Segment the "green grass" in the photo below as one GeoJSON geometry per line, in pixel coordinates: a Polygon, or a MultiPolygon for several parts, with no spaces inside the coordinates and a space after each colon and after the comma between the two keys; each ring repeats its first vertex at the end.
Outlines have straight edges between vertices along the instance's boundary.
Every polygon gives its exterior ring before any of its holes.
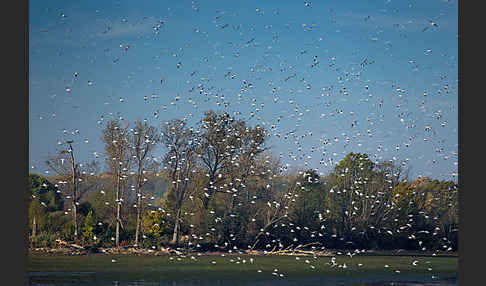
{"type": "Polygon", "coordinates": [[[347,269],[330,266],[331,257],[300,257],[299,261],[293,256],[252,256],[248,255],[204,256],[195,256],[198,260],[194,260],[189,257],[181,257],[159,256],[98,255],[79,256],[45,255],[30,254],[28,268],[29,272],[65,272],[67,275],[50,275],[42,278],[44,282],[46,278],[54,280],[73,279],[69,272],[94,272],[79,279],[121,280],[130,281],[143,279],[147,281],[178,280],[231,279],[262,279],[275,277],[272,273],[274,269],[290,278],[351,275],[359,277],[382,275],[429,275],[445,274],[457,277],[457,257],[424,257],[402,256],[356,256],[352,258],[345,256],[336,256],[336,262],[340,264],[346,263],[347,269]],[[417,267],[411,264],[413,260],[418,260],[417,267]],[[249,258],[254,258],[253,264],[250,264],[249,258]],[[111,259],[117,260],[114,264],[111,259]],[[247,263],[242,263],[244,258],[247,263]],[[388,268],[384,267],[387,263],[388,268]],[[312,269],[310,265],[316,268],[312,269]]]}

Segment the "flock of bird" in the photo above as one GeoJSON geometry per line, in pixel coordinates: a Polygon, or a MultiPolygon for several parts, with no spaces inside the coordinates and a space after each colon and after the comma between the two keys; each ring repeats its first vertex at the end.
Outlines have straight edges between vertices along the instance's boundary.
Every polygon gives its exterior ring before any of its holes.
{"type": "MultiPolygon", "coordinates": [[[[284,9],[274,9],[270,16],[264,13],[264,9],[256,8],[255,12],[267,21],[246,25],[232,22],[238,18],[238,11],[217,10],[209,25],[194,25],[193,34],[188,36],[188,44],[163,54],[153,54],[155,65],[171,65],[165,74],[149,81],[155,87],[153,91],[130,95],[110,95],[104,98],[104,113],[98,115],[92,126],[102,128],[108,119],[121,119],[146,115],[145,119],[156,124],[177,117],[195,123],[207,109],[223,110],[251,125],[260,124],[269,131],[268,146],[275,146],[284,172],[302,168],[315,168],[322,175],[331,170],[346,153],[359,150],[369,154],[373,161],[388,160],[414,168],[433,168],[447,164],[452,172],[443,176],[448,179],[457,179],[457,151],[456,138],[442,138],[450,135],[450,120],[456,112],[453,100],[441,98],[457,96],[457,82],[439,69],[440,78],[435,82],[426,84],[428,88],[419,92],[412,86],[387,79],[371,79],[382,63],[375,57],[357,52],[350,57],[326,49],[326,39],[331,36],[318,34],[319,26],[334,25],[338,30],[345,28],[330,8],[330,22],[297,24],[291,21],[284,26],[288,33],[278,30],[270,17],[283,17],[284,9]],[[292,33],[304,33],[307,39],[294,52],[284,48],[284,38],[292,37],[292,33]],[[202,54],[189,38],[204,39],[210,47],[206,54],[202,54]],[[141,115],[129,106],[140,106],[144,103],[141,115]],[[420,149],[418,158],[411,158],[418,153],[410,152],[415,148],[420,149]],[[424,166],[413,165],[421,162],[424,166]]],[[[297,257],[295,262],[307,264],[311,270],[320,267],[334,267],[346,270],[364,266],[359,263],[352,265],[340,262],[338,257],[325,258],[326,262],[319,264],[317,257],[297,257]]],[[[119,53],[110,47],[106,48],[106,56],[113,57],[112,65],[123,67],[124,56],[137,51],[138,46],[127,41],[118,45],[119,53]]],[[[65,87],[66,96],[71,96],[79,82],[84,82],[94,91],[101,79],[95,80],[74,69],[69,85],[65,87]]],[[[242,265],[258,263],[258,258],[242,258],[243,249],[230,249],[227,262],[242,265]]],[[[162,37],[169,27],[170,20],[156,19],[151,27],[153,38],[162,37]]],[[[422,71],[423,66],[415,58],[402,59],[401,69],[414,73],[422,71]]],[[[428,20],[421,33],[431,32],[442,28],[436,20],[428,20]]],[[[90,148],[95,138],[75,140],[77,150],[90,148]]],[[[61,136],[79,138],[84,131],[65,127],[61,136]]],[[[169,260],[198,260],[198,255],[170,257],[169,260]]],[[[442,53],[424,46],[422,50],[425,56],[442,53]]],[[[313,8],[312,2],[303,2],[300,13],[313,8]]],[[[200,10],[199,2],[191,1],[191,8],[196,15],[200,10]]],[[[341,254],[351,258],[366,251],[358,250],[341,254]]],[[[269,273],[277,278],[287,276],[276,268],[269,273]]],[[[97,160],[104,153],[101,148],[90,152],[97,160]]],[[[290,230],[305,230],[306,226],[282,225],[290,230]]],[[[361,22],[373,23],[375,17],[365,16],[361,22]]],[[[382,53],[394,46],[386,41],[382,53]]],[[[417,266],[423,261],[412,259],[411,266],[417,266]]],[[[391,265],[383,265],[392,271],[401,273],[391,265]]],[[[101,33],[108,36],[112,31],[109,27],[101,33]]],[[[67,15],[61,14],[63,21],[68,21],[67,15]]],[[[124,18],[121,23],[126,24],[131,21],[124,18]]],[[[61,120],[53,112],[52,119],[61,120]]],[[[128,73],[129,81],[136,74],[128,73]]],[[[444,55],[445,60],[450,60],[450,56],[444,55]]],[[[62,147],[65,140],[58,140],[62,147]]],[[[397,28],[403,33],[403,25],[397,28]]],[[[374,33],[370,42],[375,42],[374,33]]],[[[268,202],[270,208],[276,204],[268,202]]],[[[259,268],[258,273],[266,272],[259,268]]],[[[308,233],[314,236],[319,233],[308,233]]]]}

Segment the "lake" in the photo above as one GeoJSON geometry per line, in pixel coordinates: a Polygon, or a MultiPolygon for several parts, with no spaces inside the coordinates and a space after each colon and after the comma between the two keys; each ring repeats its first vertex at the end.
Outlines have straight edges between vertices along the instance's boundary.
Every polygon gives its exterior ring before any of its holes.
{"type": "Polygon", "coordinates": [[[154,285],[167,286],[204,286],[215,285],[224,286],[228,285],[235,286],[245,286],[249,285],[264,286],[274,286],[278,285],[289,286],[299,285],[306,286],[322,285],[323,286],[383,286],[387,285],[400,286],[454,286],[459,285],[456,276],[450,275],[443,277],[437,277],[418,275],[408,275],[404,276],[388,275],[383,275],[372,277],[355,277],[354,275],[333,277],[326,276],[322,277],[300,278],[283,278],[279,277],[259,279],[248,279],[242,278],[228,279],[176,280],[168,281],[164,280],[158,281],[140,279],[135,281],[113,280],[92,280],[93,272],[29,272],[30,285],[50,285],[54,286],[67,285],[92,285],[99,286],[103,285],[124,286],[150,286],[154,285]]]}
{"type": "Polygon", "coordinates": [[[251,256],[247,255],[182,257],[158,256],[99,255],[85,256],[29,255],[29,277],[30,285],[87,285],[146,286],[150,285],[193,286],[217,285],[224,286],[268,285],[273,286],[279,285],[288,286],[292,285],[373,286],[393,285],[398,286],[447,286],[458,285],[457,257],[376,256],[347,257],[338,255],[335,261],[343,267],[331,267],[329,257],[303,257],[251,256]]]}

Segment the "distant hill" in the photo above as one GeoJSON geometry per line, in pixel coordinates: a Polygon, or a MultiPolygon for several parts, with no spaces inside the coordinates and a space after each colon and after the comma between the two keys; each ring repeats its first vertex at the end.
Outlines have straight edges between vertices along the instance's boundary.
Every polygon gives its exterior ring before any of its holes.
{"type": "MultiPolygon", "coordinates": [[[[98,192],[102,190],[108,191],[112,189],[111,174],[107,173],[103,173],[95,176],[90,176],[88,180],[79,183],[78,188],[81,192],[81,196],[80,200],[81,202],[88,197],[94,192],[98,192]]],[[[158,175],[149,175],[148,180],[144,185],[142,189],[145,196],[154,197],[156,201],[162,198],[167,189],[167,180],[164,174],[162,173],[158,175]]],[[[130,175],[129,182],[127,185],[125,200],[130,201],[135,201],[136,194],[131,191],[131,186],[135,184],[135,175],[130,175]]],[[[58,186],[64,179],[60,176],[54,176],[45,177],[53,184],[58,186]]]]}

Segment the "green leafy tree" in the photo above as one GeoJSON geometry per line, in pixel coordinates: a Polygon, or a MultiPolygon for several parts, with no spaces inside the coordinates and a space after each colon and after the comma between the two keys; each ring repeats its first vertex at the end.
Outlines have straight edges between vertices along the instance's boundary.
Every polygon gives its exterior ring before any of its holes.
{"type": "Polygon", "coordinates": [[[29,225],[31,225],[32,236],[35,237],[40,226],[43,227],[49,213],[50,212],[58,211],[63,209],[64,202],[60,194],[58,188],[45,178],[36,174],[30,174],[28,179],[29,199],[29,225]]]}
{"type": "MultiPolygon", "coordinates": [[[[354,153],[350,152],[335,167],[333,172],[329,175],[330,191],[330,200],[328,202],[327,209],[330,209],[330,218],[334,230],[338,236],[342,236],[351,232],[357,223],[359,216],[358,214],[360,210],[365,212],[374,207],[373,202],[377,200],[373,194],[370,194],[368,187],[373,175],[374,163],[369,159],[367,154],[354,153]]],[[[361,219],[362,223],[367,224],[365,220],[361,219]]]]}
{"type": "Polygon", "coordinates": [[[168,220],[167,216],[164,212],[160,211],[155,211],[147,211],[145,215],[142,218],[142,223],[145,233],[154,238],[159,238],[165,234],[169,234],[171,229],[167,221],[168,220]]]}
{"type": "Polygon", "coordinates": [[[94,231],[96,226],[94,215],[92,210],[90,210],[87,215],[86,214],[83,230],[84,228],[83,234],[84,238],[89,241],[93,240],[95,235],[94,231]]]}
{"type": "MultiPolygon", "coordinates": [[[[315,170],[311,169],[303,172],[300,170],[297,182],[296,194],[298,195],[292,209],[291,221],[298,226],[306,226],[311,230],[319,230],[322,216],[318,215],[322,214],[324,210],[326,194],[321,184],[322,184],[320,177],[315,170]]],[[[308,236],[309,232],[303,232],[298,235],[299,240],[305,242],[309,242],[313,239],[308,236]]]]}

